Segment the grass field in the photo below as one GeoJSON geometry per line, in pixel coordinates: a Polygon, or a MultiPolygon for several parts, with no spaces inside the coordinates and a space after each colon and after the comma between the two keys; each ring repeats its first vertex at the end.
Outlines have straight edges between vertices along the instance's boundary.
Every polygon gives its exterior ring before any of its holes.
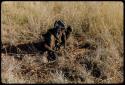
{"type": "Polygon", "coordinates": [[[102,1],[98,2],[87,1],[77,2],[67,2],[69,1],[61,2],[52,2],[47,1],[39,2],[8,2],[4,1],[1,5],[1,39],[3,44],[13,45],[17,45],[19,44],[32,42],[40,39],[41,33],[46,33],[47,29],[52,28],[55,21],[56,20],[60,19],[64,20],[65,24],[69,25],[73,28],[73,32],[68,41],[67,52],[68,54],[64,55],[63,51],[61,51],[62,55],[59,57],[59,61],[51,64],[46,62],[46,54],[42,55],[37,54],[32,56],[28,54],[24,56],[22,60],[16,60],[13,56],[9,56],[6,54],[1,54],[1,77],[3,83],[95,83],[122,83],[124,79],[123,76],[124,71],[123,70],[123,62],[124,58],[123,45],[123,34],[124,36],[123,27],[123,2],[106,2],[102,1]],[[96,47],[96,49],[91,49],[79,48],[79,44],[83,44],[86,43],[90,43],[91,45],[96,47]],[[81,35],[85,37],[85,39],[81,39],[79,42],[75,35],[81,35]]]}

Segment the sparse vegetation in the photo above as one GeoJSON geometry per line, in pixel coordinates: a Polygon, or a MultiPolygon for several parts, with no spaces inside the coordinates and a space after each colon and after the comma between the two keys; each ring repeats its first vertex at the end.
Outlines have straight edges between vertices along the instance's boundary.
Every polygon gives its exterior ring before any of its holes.
{"type": "Polygon", "coordinates": [[[14,56],[10,56],[6,54],[1,54],[1,77],[3,83],[122,83],[124,79],[123,76],[123,34],[124,36],[123,29],[123,2],[110,2],[89,2],[85,1],[73,2],[44,2],[10,2],[4,1],[6,2],[2,2],[1,9],[1,39],[3,44],[5,43],[9,44],[18,45],[18,44],[32,42],[40,39],[41,33],[46,32],[49,28],[53,27],[54,20],[60,19],[64,20],[65,23],[72,26],[73,30],[72,34],[67,43],[66,53],[60,50],[59,61],[52,63],[48,63],[46,59],[46,53],[42,55],[38,54],[34,55],[23,55],[23,59],[21,60],[16,59],[14,56]],[[78,37],[78,35],[81,36],[82,37],[78,37]]]}

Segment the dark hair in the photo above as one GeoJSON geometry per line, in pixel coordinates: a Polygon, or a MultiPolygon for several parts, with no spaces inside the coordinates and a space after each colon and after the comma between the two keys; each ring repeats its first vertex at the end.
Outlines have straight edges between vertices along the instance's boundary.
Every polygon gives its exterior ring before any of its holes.
{"type": "Polygon", "coordinates": [[[63,21],[61,20],[57,20],[59,21],[55,21],[54,25],[55,29],[57,27],[65,28],[65,25],[63,21]]]}

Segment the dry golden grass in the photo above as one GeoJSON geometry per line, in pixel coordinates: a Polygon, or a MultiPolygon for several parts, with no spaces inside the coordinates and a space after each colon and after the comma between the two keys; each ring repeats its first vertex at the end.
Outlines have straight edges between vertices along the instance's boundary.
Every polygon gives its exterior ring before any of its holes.
{"type": "Polygon", "coordinates": [[[41,55],[37,54],[33,56],[25,55],[21,61],[17,60],[12,56],[7,56],[9,55],[2,54],[1,66],[2,70],[1,72],[2,76],[2,82],[5,83],[122,83],[123,81],[123,34],[124,36],[123,29],[123,2],[87,2],[81,1],[83,2],[70,2],[66,1],[64,2],[2,2],[1,15],[1,35],[2,43],[12,44],[16,45],[18,44],[31,42],[39,39],[41,33],[46,32],[49,28],[53,27],[54,20],[61,19],[68,25],[71,25],[73,29],[73,33],[68,42],[69,44],[67,48],[68,54],[64,55],[64,53],[59,57],[59,61],[51,64],[46,62],[46,55],[41,55]],[[86,37],[85,40],[81,40],[81,44],[88,42],[96,46],[96,50],[88,49],[78,49],[77,47],[79,43],[75,37],[76,34],[83,35],[86,37]],[[78,77],[72,77],[73,75],[78,77]],[[100,75],[98,78],[98,73],[100,75]]]}

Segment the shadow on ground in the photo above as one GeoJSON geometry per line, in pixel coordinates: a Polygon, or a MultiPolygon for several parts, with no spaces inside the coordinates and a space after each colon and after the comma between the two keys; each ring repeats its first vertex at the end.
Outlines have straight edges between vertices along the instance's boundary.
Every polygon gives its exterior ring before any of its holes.
{"type": "Polygon", "coordinates": [[[45,53],[45,48],[43,46],[43,42],[34,42],[36,43],[32,42],[34,43],[20,44],[16,46],[12,45],[8,45],[8,46],[2,48],[1,51],[2,53],[13,54],[28,54],[41,53],[41,55],[44,51],[45,53]]]}

